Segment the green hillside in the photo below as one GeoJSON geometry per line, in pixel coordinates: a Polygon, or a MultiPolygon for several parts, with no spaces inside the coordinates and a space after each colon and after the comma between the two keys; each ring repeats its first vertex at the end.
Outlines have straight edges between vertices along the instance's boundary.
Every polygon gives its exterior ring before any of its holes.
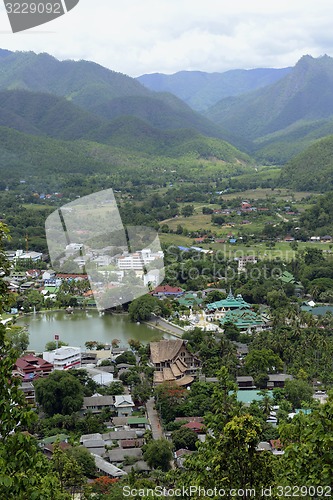
{"type": "MultiPolygon", "coordinates": [[[[136,152],[161,156],[178,157],[191,154],[195,157],[208,158],[212,157],[232,163],[234,156],[243,161],[249,161],[248,156],[237,151],[234,147],[219,139],[211,139],[200,134],[195,129],[165,130],[151,126],[147,122],[133,116],[124,116],[120,113],[119,117],[109,121],[85,111],[63,98],[44,93],[34,93],[29,91],[15,90],[0,92],[0,125],[26,133],[39,136],[47,136],[58,139],[71,140],[82,139],[107,144],[125,151],[136,152]]],[[[148,105],[147,112],[151,111],[148,105]]]]}
{"type": "Polygon", "coordinates": [[[240,69],[227,71],[222,73],[210,73],[198,71],[181,71],[171,75],[157,73],[141,75],[137,78],[145,87],[158,92],[171,92],[197,111],[203,111],[212,106],[225,97],[239,95],[273,83],[280,79],[288,73],[291,68],[274,69],[270,68],[260,68],[256,69],[246,70],[240,69]]]}
{"type": "Polygon", "coordinates": [[[165,93],[157,93],[147,89],[135,79],[110,70],[90,61],[60,61],[46,53],[38,54],[31,52],[5,52],[0,59],[0,90],[15,90],[19,89],[52,94],[64,97],[69,101],[83,109],[110,120],[122,115],[138,117],[159,128],[193,128],[208,136],[221,137],[230,141],[230,136],[225,136],[221,128],[195,112],[178,98],[165,93]]]}
{"type": "Polygon", "coordinates": [[[242,136],[254,141],[254,151],[258,151],[258,157],[266,161],[284,162],[303,149],[316,139],[324,136],[331,131],[333,116],[333,59],[327,56],[315,59],[310,56],[303,56],[289,74],[274,84],[241,96],[228,98],[221,101],[207,111],[206,116],[232,133],[238,133],[242,136]]]}
{"type": "Polygon", "coordinates": [[[303,227],[317,235],[324,236],[333,234],[333,192],[331,191],[324,195],[317,198],[312,206],[302,215],[301,220],[302,227],[303,227]]]}
{"type": "Polygon", "coordinates": [[[79,139],[83,137],[92,130],[103,126],[106,121],[82,109],[63,98],[44,93],[38,93],[20,90],[0,91],[0,125],[18,130],[29,134],[50,136],[61,139],[79,139]]]}
{"type": "Polygon", "coordinates": [[[311,146],[301,153],[297,155],[286,164],[282,171],[280,180],[283,185],[302,191],[327,191],[332,190],[333,186],[333,134],[331,136],[318,140],[311,146]]]}
{"type": "Polygon", "coordinates": [[[189,154],[199,158],[216,158],[221,161],[233,162],[236,157],[240,161],[250,162],[250,157],[246,154],[241,152],[229,143],[216,138],[210,138],[202,135],[192,129],[170,130],[163,130],[153,127],[146,122],[134,117],[128,116],[121,116],[111,122],[97,129],[92,130],[86,137],[91,140],[118,147],[131,151],[135,151],[154,155],[170,157],[180,157],[189,154]]]}
{"type": "MultiPolygon", "coordinates": [[[[124,124],[123,128],[119,125],[117,146],[103,144],[88,140],[72,141],[57,140],[53,138],[29,135],[4,127],[0,127],[0,173],[2,184],[6,183],[15,188],[22,179],[26,181],[28,186],[51,186],[58,190],[74,175],[79,176],[86,187],[87,193],[107,187],[122,188],[128,183],[133,186],[143,184],[151,186],[179,180],[195,182],[208,181],[216,177],[226,177],[251,171],[253,167],[250,158],[223,141],[206,138],[189,131],[182,132],[182,138],[170,148],[164,150],[158,138],[142,147],[140,137],[137,142],[127,143],[132,136],[129,124],[124,124]]],[[[76,188],[81,185],[77,179],[74,184],[76,188]]]]}

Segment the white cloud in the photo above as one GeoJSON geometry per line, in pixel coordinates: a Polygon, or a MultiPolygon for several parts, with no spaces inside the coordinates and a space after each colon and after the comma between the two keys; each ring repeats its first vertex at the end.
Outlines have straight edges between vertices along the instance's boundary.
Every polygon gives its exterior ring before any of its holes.
{"type": "Polygon", "coordinates": [[[11,34],[8,20],[2,7],[0,11],[0,47],[12,50],[33,50],[37,52],[48,52],[61,59],[89,59],[115,70],[134,76],[148,72],[163,72],[172,73],[183,69],[209,71],[223,71],[236,68],[293,66],[302,55],[308,53],[316,57],[325,53],[333,56],[333,5],[331,0],[280,0],[276,2],[261,0],[176,0],[123,0],[119,2],[112,0],[80,0],[79,4],[68,14],[48,24],[23,33],[11,34]]]}

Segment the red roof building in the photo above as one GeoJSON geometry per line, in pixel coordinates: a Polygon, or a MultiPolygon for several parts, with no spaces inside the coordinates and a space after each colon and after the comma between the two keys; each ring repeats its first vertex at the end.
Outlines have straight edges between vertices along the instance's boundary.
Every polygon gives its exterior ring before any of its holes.
{"type": "Polygon", "coordinates": [[[13,371],[13,375],[19,376],[23,378],[23,380],[32,380],[40,377],[44,377],[50,374],[53,370],[53,365],[45,360],[35,356],[31,354],[29,354],[16,359],[15,366],[13,371]]]}
{"type": "Polygon", "coordinates": [[[183,288],[177,287],[172,287],[169,285],[160,285],[155,288],[151,293],[151,295],[158,296],[166,295],[173,296],[178,296],[183,294],[184,292],[183,288]]]}
{"type": "Polygon", "coordinates": [[[200,422],[196,422],[192,421],[182,426],[183,427],[188,428],[198,433],[200,433],[204,432],[204,428],[205,428],[204,424],[200,422]]]}

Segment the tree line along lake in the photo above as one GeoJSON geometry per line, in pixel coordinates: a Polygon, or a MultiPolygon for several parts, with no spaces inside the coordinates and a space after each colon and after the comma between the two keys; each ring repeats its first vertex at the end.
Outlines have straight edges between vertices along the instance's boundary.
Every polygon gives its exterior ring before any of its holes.
{"type": "Polygon", "coordinates": [[[162,332],[146,324],[139,324],[131,322],[128,316],[124,314],[101,314],[97,311],[93,310],[78,310],[69,315],[65,310],[31,314],[18,319],[16,324],[22,326],[26,326],[29,333],[29,349],[38,352],[42,352],[45,348],[46,343],[55,339],[55,335],[58,335],[60,340],[70,345],[80,347],[85,350],[85,342],[95,340],[105,344],[111,344],[112,340],[118,339],[121,345],[126,345],[129,339],[135,339],[145,344],[153,340],[161,339],[164,337],[169,338],[169,335],[162,332]]]}

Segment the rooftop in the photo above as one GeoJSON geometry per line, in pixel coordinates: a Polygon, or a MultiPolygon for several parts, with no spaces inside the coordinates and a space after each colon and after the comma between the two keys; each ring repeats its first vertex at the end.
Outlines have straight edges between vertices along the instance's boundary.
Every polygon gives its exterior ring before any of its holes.
{"type": "Polygon", "coordinates": [[[224,299],[208,304],[207,307],[209,310],[224,309],[239,309],[250,308],[250,304],[247,303],[239,293],[236,298],[234,296],[231,291],[230,291],[226,299],[224,299]]]}
{"type": "Polygon", "coordinates": [[[184,341],[180,339],[174,340],[162,340],[158,342],[150,342],[151,359],[154,364],[156,364],[167,361],[172,361],[176,357],[184,342],[184,341]]]}

